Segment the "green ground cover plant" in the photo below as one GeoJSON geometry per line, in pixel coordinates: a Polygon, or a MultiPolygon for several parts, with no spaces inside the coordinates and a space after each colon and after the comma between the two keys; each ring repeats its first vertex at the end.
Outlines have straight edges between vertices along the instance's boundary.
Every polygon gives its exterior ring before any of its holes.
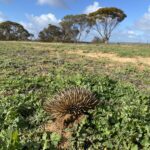
{"type": "MultiPolygon", "coordinates": [[[[0,149],[3,150],[42,150],[40,149],[47,150],[57,149],[63,139],[58,133],[45,131],[43,126],[52,119],[43,109],[43,102],[52,98],[58,91],[71,86],[76,86],[85,88],[93,92],[99,100],[103,101],[103,103],[98,105],[95,109],[89,111],[89,117],[88,115],[81,121],[79,125],[76,125],[71,129],[73,133],[72,137],[68,139],[70,144],[69,149],[74,150],[87,149],[92,150],[103,149],[107,150],[111,149],[140,150],[138,149],[146,150],[150,149],[150,94],[149,85],[150,87],[150,73],[149,66],[138,64],[117,64],[110,60],[100,59],[102,60],[93,60],[90,58],[69,54],[65,51],[74,51],[79,49],[91,51],[97,51],[100,46],[105,47],[102,45],[87,45],[83,44],[79,45],[69,44],[56,44],[24,42],[0,42],[0,125],[0,149]]],[[[128,45],[134,49],[139,47],[138,52],[131,56],[142,56],[149,57],[148,45],[128,45]],[[140,51],[144,48],[146,52],[140,51]]],[[[119,51],[123,45],[114,45],[118,50],[118,54],[122,52],[119,51]]],[[[130,48],[126,48],[127,54],[130,48]]],[[[117,50],[112,50],[115,54],[117,50]]]]}

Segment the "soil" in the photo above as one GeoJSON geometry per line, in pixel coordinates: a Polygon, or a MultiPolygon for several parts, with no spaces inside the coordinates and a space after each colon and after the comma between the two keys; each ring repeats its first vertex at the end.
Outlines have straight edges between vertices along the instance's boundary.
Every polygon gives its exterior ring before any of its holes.
{"type": "Polygon", "coordinates": [[[68,51],[69,54],[76,54],[81,56],[85,56],[87,57],[99,59],[102,58],[106,58],[116,62],[123,63],[128,63],[141,64],[139,63],[143,64],[148,65],[150,66],[150,59],[149,57],[143,58],[145,57],[138,57],[140,56],[131,58],[127,57],[120,57],[115,54],[111,53],[94,52],[84,53],[84,51],[79,50],[77,51],[68,51]]]}

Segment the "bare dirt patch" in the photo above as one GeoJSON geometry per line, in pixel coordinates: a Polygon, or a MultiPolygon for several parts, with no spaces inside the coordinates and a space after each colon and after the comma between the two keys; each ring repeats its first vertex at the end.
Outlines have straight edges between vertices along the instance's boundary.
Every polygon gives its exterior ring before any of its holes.
{"type": "Polygon", "coordinates": [[[67,114],[67,115],[61,118],[58,118],[54,121],[50,123],[44,125],[44,131],[51,132],[55,132],[57,133],[62,137],[60,142],[58,146],[58,149],[65,149],[65,150],[69,149],[70,143],[69,139],[72,137],[73,131],[69,130],[65,130],[68,129],[73,129],[75,125],[79,125],[79,124],[85,116],[85,115],[76,116],[75,118],[71,115],[67,114]]]}
{"type": "Polygon", "coordinates": [[[85,53],[84,51],[80,50],[76,51],[68,51],[69,54],[76,54],[81,56],[85,56],[87,57],[99,59],[102,58],[106,58],[116,62],[123,63],[127,63],[142,64],[149,65],[150,67],[150,58],[148,58],[138,57],[140,56],[132,58],[126,57],[120,57],[115,54],[109,53],[95,52],[85,53]]]}

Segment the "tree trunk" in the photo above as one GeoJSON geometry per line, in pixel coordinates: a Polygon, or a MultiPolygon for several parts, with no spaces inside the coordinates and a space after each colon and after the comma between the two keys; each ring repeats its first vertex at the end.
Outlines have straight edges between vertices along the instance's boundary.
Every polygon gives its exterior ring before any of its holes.
{"type": "Polygon", "coordinates": [[[110,42],[107,40],[105,40],[104,43],[107,44],[110,42]]]}
{"type": "Polygon", "coordinates": [[[105,38],[104,40],[104,44],[108,44],[109,42],[109,38],[105,38]]]}

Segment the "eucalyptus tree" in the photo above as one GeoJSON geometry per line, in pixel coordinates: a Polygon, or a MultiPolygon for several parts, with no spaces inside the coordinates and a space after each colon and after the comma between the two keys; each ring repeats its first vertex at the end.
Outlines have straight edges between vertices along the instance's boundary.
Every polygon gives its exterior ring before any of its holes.
{"type": "Polygon", "coordinates": [[[118,24],[124,20],[127,16],[122,10],[114,7],[107,7],[105,8],[101,8],[96,11],[91,13],[88,15],[89,21],[89,26],[93,29],[97,31],[100,37],[104,42],[104,43],[108,43],[111,36],[112,32],[117,26],[118,24]]]}
{"type": "Polygon", "coordinates": [[[49,23],[48,27],[43,29],[39,34],[39,39],[40,41],[51,42],[58,42],[62,41],[63,37],[63,33],[61,28],[57,26],[50,24],[49,23]]]}
{"type": "Polygon", "coordinates": [[[28,32],[21,24],[15,22],[7,21],[5,22],[1,22],[0,25],[0,40],[27,40],[30,38],[28,37],[34,36],[28,32]]]}
{"type": "Polygon", "coordinates": [[[77,36],[79,32],[78,28],[75,26],[74,25],[73,18],[72,20],[73,16],[72,15],[68,15],[66,16],[61,20],[60,25],[62,29],[64,34],[63,41],[70,42],[76,42],[77,38],[77,36]]]}
{"type": "Polygon", "coordinates": [[[83,33],[84,33],[84,30],[86,34],[88,31],[88,16],[85,14],[80,14],[76,15],[68,15],[64,17],[60,23],[66,35],[66,37],[68,37],[72,39],[73,41],[77,41],[79,42],[83,33]]]}

